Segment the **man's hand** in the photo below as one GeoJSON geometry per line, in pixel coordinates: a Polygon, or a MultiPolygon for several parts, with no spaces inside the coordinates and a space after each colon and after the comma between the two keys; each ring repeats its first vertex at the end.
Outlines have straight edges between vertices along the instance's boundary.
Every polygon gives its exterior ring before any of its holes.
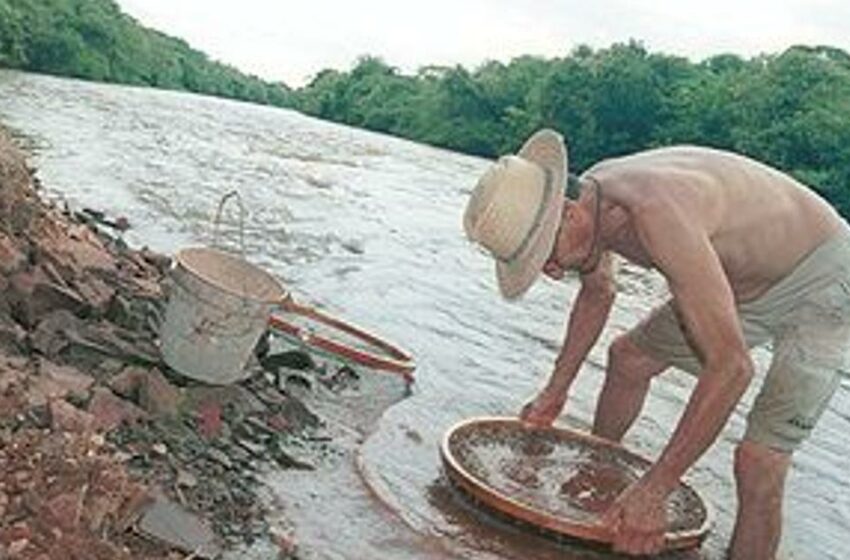
{"type": "Polygon", "coordinates": [[[522,409],[519,416],[521,420],[535,426],[544,427],[550,426],[561,412],[564,406],[567,395],[567,391],[562,389],[554,388],[547,386],[531,401],[526,404],[522,409]]]}
{"type": "Polygon", "coordinates": [[[665,494],[661,489],[641,479],[633,484],[621,494],[603,517],[603,523],[611,532],[614,551],[635,555],[650,555],[660,553],[664,546],[667,521],[665,494]]]}

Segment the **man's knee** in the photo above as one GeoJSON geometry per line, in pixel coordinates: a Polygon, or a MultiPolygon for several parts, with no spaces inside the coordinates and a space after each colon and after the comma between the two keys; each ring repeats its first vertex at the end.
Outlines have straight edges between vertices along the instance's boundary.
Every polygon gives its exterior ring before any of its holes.
{"type": "Polygon", "coordinates": [[[781,504],[786,476],[791,460],[791,453],[774,449],[750,440],[745,440],[736,447],[735,452],[734,470],[740,499],[747,501],[740,506],[750,506],[761,505],[762,507],[781,504]]]}
{"type": "Polygon", "coordinates": [[[649,355],[632,340],[627,333],[616,338],[609,347],[608,358],[608,374],[613,376],[617,379],[631,383],[646,383],[653,377],[665,369],[666,365],[649,355]]]}

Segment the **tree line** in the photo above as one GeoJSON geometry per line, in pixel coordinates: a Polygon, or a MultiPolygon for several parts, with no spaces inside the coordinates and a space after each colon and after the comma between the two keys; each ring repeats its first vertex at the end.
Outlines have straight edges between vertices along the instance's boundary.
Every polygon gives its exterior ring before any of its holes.
{"type": "Polygon", "coordinates": [[[254,76],[247,75],[232,67],[210,59],[204,53],[192,48],[184,41],[145,27],[123,12],[113,0],[0,0],[0,66],[98,81],[182,90],[279,106],[291,106],[289,87],[282,83],[268,83],[254,76]]]}
{"type": "Polygon", "coordinates": [[[670,144],[697,144],[737,151],[785,170],[823,194],[846,217],[850,217],[850,55],[837,48],[796,46],[784,52],[746,59],[726,53],[696,63],[680,57],[650,52],[635,41],[596,50],[583,46],[560,58],[518,57],[507,63],[489,62],[472,71],[459,67],[424,67],[415,75],[404,75],[378,58],[364,57],[348,72],[325,70],[306,86],[294,92],[295,107],[318,117],[384,132],[472,154],[490,157],[515,151],[531,132],[546,125],[564,133],[570,147],[570,167],[579,172],[600,159],[670,144]]]}
{"type": "Polygon", "coordinates": [[[746,58],[723,53],[698,62],[649,50],[635,40],[596,50],[582,45],[561,57],[521,56],[506,63],[489,61],[477,68],[426,66],[411,76],[375,57],[364,56],[349,71],[323,70],[306,86],[294,90],[281,83],[270,83],[213,60],[180,40],[142,26],[110,0],[0,0],[0,66],[98,80],[192,91],[296,109],[315,116],[484,157],[513,152],[532,131],[545,126],[562,131],[570,146],[571,169],[579,172],[598,160],[644,149],[678,143],[700,144],[740,152],[785,170],[823,194],[846,217],[850,217],[850,55],[841,49],[825,46],[795,46],[781,53],[746,58]]]}

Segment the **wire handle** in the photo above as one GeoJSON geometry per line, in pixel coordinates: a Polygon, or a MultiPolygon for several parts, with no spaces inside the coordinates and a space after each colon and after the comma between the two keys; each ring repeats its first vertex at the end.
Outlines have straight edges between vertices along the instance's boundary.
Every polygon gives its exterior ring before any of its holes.
{"type": "Polygon", "coordinates": [[[220,225],[223,209],[227,201],[232,198],[236,199],[240,209],[239,218],[239,229],[241,256],[245,259],[246,252],[244,236],[244,226],[245,210],[240,193],[236,190],[232,190],[224,195],[219,202],[214,224],[214,231],[213,246],[219,247],[220,225]]]}

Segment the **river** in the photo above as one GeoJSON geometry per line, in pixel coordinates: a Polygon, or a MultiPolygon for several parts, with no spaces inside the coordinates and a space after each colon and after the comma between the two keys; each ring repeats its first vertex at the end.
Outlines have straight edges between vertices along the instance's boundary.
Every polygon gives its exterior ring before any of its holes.
{"type": "MultiPolygon", "coordinates": [[[[563,332],[566,312],[577,287],[574,281],[541,281],[519,303],[502,302],[496,292],[491,261],[464,239],[460,219],[468,193],[487,161],[306,117],[296,112],[188,94],[97,84],[0,70],[0,120],[27,138],[46,197],[126,216],[133,226],[126,241],[170,253],[183,246],[212,243],[211,217],[222,194],[239,189],[248,213],[244,226],[247,258],[278,275],[298,298],[375,330],[415,354],[418,365],[413,395],[385,413],[349,467],[325,473],[278,473],[269,478],[308,558],[358,559],[470,558],[493,559],[535,558],[567,560],[610,557],[574,546],[556,545],[481,516],[450,491],[440,471],[437,447],[444,432],[456,421],[470,416],[515,414],[547,377],[563,332]]],[[[850,383],[846,378],[809,441],[795,457],[788,488],[783,548],[797,559],[845,560],[850,545],[850,383]]],[[[587,427],[603,376],[607,345],[664,297],[663,285],[653,276],[626,268],[619,282],[619,294],[611,319],[576,383],[562,422],[587,427]]],[[[743,432],[746,412],[762,379],[769,352],[757,350],[758,375],[717,442],[687,475],[716,510],[717,525],[703,548],[702,559],[722,558],[735,510],[731,451],[743,432]]],[[[624,440],[629,447],[650,457],[657,454],[672,431],[695,382],[680,372],[668,372],[654,383],[644,413],[624,440]]],[[[225,242],[238,249],[238,220],[230,211],[221,224],[225,242]]]]}

